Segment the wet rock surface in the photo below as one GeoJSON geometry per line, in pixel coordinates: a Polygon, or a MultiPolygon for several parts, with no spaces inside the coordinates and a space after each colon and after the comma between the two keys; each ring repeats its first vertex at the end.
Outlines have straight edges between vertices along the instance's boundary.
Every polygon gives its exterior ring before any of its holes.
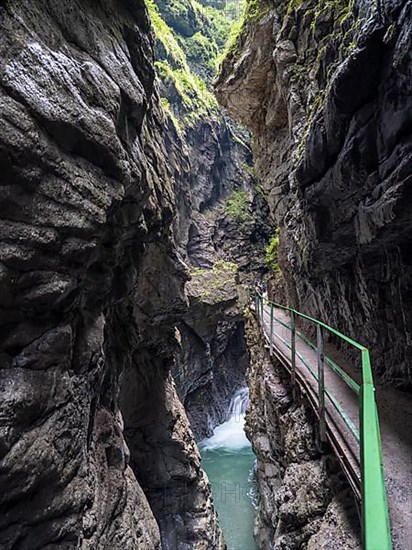
{"type": "Polygon", "coordinates": [[[254,151],[259,173],[269,196],[270,207],[281,230],[279,254],[286,295],[290,304],[325,321],[368,346],[371,350],[373,367],[383,383],[411,389],[411,233],[410,184],[412,159],[411,124],[411,69],[412,65],[411,22],[411,3],[405,0],[374,3],[357,0],[352,3],[307,1],[271,3],[261,0],[262,16],[249,21],[245,26],[238,43],[226,60],[216,85],[219,100],[235,118],[246,124],[254,133],[254,151]]]}
{"type": "Polygon", "coordinates": [[[273,548],[286,550],[306,548],[361,548],[359,523],[354,502],[345,478],[332,454],[321,452],[317,443],[316,422],[309,407],[302,398],[293,398],[292,391],[282,366],[268,356],[255,321],[250,318],[246,326],[246,335],[250,358],[250,366],[246,375],[250,390],[250,404],[246,416],[246,430],[257,458],[257,480],[259,492],[259,501],[255,527],[255,537],[260,549],[268,550],[273,548]]]}
{"type": "Polygon", "coordinates": [[[154,69],[149,23],[143,2],[122,0],[37,2],[7,0],[0,7],[0,167],[0,222],[2,235],[0,253],[0,546],[5,549],[66,548],[104,549],[161,548],[161,538],[176,548],[223,548],[207,481],[201,471],[193,436],[168,374],[177,348],[175,325],[187,308],[183,289],[187,274],[177,253],[171,229],[175,211],[175,185],[168,166],[163,121],[154,84],[154,69]],[[154,455],[159,459],[151,474],[146,470],[154,455]],[[166,502],[156,498],[161,491],[172,493],[166,502]]]}
{"type": "Polygon", "coordinates": [[[243,310],[247,299],[238,283],[238,273],[236,264],[221,262],[215,264],[213,270],[198,270],[192,273],[192,279],[187,286],[189,301],[189,308],[179,326],[182,350],[178,357],[174,371],[174,375],[180,397],[184,405],[197,441],[210,436],[214,428],[228,419],[230,402],[234,392],[244,386],[248,360],[244,335],[243,310]]]}

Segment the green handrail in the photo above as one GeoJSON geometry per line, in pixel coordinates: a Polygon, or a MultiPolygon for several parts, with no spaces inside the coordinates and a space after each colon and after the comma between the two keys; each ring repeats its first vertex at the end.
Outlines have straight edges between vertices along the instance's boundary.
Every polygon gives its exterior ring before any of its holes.
{"type": "MultiPolygon", "coordinates": [[[[360,449],[361,479],[363,541],[365,550],[391,550],[392,546],[386,490],[384,476],[380,433],[378,415],[369,350],[362,345],[319,320],[302,313],[294,309],[265,299],[260,294],[255,293],[256,311],[263,327],[264,309],[265,301],[270,307],[270,324],[272,333],[274,315],[272,310],[275,308],[287,311],[291,314],[292,322],[290,326],[277,319],[280,324],[292,331],[292,342],[297,334],[305,339],[295,328],[295,320],[297,316],[313,323],[318,327],[318,347],[310,342],[310,346],[317,351],[320,373],[324,363],[328,364],[334,371],[359,397],[360,449]],[[323,356],[322,328],[326,330],[357,349],[361,352],[362,364],[362,381],[361,386],[333,361],[327,357],[323,356]]],[[[319,392],[327,394],[331,398],[330,392],[319,383],[319,392]]],[[[349,415],[341,417],[352,431],[349,415]]],[[[294,346],[287,345],[293,355],[297,353],[294,346]]],[[[271,349],[273,345],[273,334],[270,335],[271,349]]],[[[295,365],[295,357],[292,357],[292,365],[295,365]]],[[[294,371],[291,376],[294,380],[294,371]]],[[[322,417],[320,411],[320,422],[322,417]]]]}

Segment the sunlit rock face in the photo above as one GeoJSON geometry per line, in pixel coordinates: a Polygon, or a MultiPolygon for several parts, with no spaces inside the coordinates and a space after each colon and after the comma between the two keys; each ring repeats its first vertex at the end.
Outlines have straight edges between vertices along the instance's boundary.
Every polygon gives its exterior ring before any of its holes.
{"type": "Polygon", "coordinates": [[[0,224],[1,228],[0,277],[0,548],[160,549],[162,540],[196,548],[223,547],[208,484],[199,468],[199,459],[187,419],[168,374],[178,347],[174,326],[186,310],[184,283],[188,277],[176,251],[171,225],[175,216],[175,185],[168,166],[165,131],[154,85],[152,38],[144,3],[140,0],[61,1],[41,0],[37,2],[7,0],[0,7],[0,224]],[[157,497],[159,491],[173,490],[174,508],[157,497]],[[156,457],[150,476],[143,457],[156,457]]]}
{"type": "Polygon", "coordinates": [[[216,85],[219,100],[233,116],[247,125],[253,131],[255,158],[269,196],[270,207],[280,228],[280,261],[287,298],[291,304],[326,321],[371,348],[373,367],[382,382],[406,388],[411,388],[411,289],[411,168],[412,164],[411,43],[412,5],[405,0],[339,2],[261,0],[260,16],[248,21],[237,45],[226,59],[216,85]]]}

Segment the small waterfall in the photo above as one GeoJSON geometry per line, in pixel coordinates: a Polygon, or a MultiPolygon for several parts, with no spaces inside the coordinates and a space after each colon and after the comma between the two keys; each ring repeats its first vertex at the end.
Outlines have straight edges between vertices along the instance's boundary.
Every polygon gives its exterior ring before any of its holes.
{"type": "Polygon", "coordinates": [[[249,392],[248,388],[241,388],[232,399],[229,410],[230,414],[229,418],[226,422],[215,428],[212,436],[200,443],[201,448],[210,450],[215,449],[220,449],[228,451],[238,450],[250,447],[250,443],[246,437],[244,430],[245,418],[245,414],[249,401],[249,392]]]}
{"type": "Polygon", "coordinates": [[[249,403],[249,388],[243,388],[237,392],[231,402],[230,409],[230,416],[235,415],[240,416],[245,414],[247,407],[249,403]]]}

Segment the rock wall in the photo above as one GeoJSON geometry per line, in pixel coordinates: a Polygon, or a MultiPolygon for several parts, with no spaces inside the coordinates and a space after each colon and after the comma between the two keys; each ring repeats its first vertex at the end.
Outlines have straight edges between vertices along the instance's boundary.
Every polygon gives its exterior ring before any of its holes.
{"type": "Polygon", "coordinates": [[[294,399],[287,375],[283,367],[269,356],[254,318],[250,316],[246,326],[246,335],[250,358],[250,365],[247,375],[250,392],[250,403],[246,416],[246,430],[257,458],[257,478],[259,497],[258,509],[255,524],[255,538],[261,550],[335,549],[352,550],[361,548],[359,523],[353,498],[345,478],[332,454],[321,453],[317,444],[316,421],[308,404],[300,397],[294,399]]]}
{"type": "Polygon", "coordinates": [[[280,229],[279,259],[289,304],[322,319],[371,348],[373,367],[382,382],[410,389],[411,385],[411,233],[412,219],[410,205],[412,153],[411,129],[412,7],[408,0],[365,0],[320,2],[316,0],[261,0],[250,4],[251,16],[247,19],[237,42],[227,56],[216,84],[219,100],[233,116],[248,126],[254,134],[254,151],[258,169],[268,193],[271,210],[280,229]]]}
{"type": "Polygon", "coordinates": [[[184,285],[188,275],[176,251],[171,225],[175,216],[175,186],[168,167],[163,119],[154,85],[154,66],[149,20],[142,0],[28,1],[7,0],[0,5],[0,168],[0,222],[2,235],[0,253],[0,545],[4,549],[66,548],[103,549],[222,548],[223,544],[206,479],[202,473],[193,436],[169,373],[178,346],[174,327],[187,308],[184,285]]]}
{"type": "Polygon", "coordinates": [[[267,202],[254,175],[253,168],[253,158],[248,145],[250,139],[244,135],[245,142],[240,140],[238,136],[239,130],[221,113],[210,118],[203,118],[193,127],[186,131],[189,156],[190,178],[183,193],[191,199],[190,225],[187,229],[186,235],[182,235],[180,243],[186,243],[186,250],[189,262],[195,267],[210,268],[218,260],[232,261],[237,264],[243,280],[252,280],[265,271],[264,251],[271,233],[271,224],[267,202]],[[238,208],[230,208],[230,203],[239,196],[238,208]]]}

